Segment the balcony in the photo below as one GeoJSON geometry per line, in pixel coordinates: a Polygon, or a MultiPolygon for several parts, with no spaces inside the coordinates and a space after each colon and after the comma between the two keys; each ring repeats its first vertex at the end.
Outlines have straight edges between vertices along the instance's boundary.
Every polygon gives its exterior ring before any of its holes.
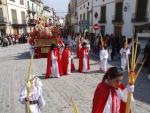
{"type": "Polygon", "coordinates": [[[103,24],[105,24],[107,22],[105,18],[101,18],[98,22],[98,23],[103,24]]]}
{"type": "Polygon", "coordinates": [[[31,1],[40,3],[44,3],[43,2],[42,0],[32,0],[31,1]]]}
{"type": "Polygon", "coordinates": [[[13,25],[14,24],[18,24],[18,20],[17,19],[13,19],[11,24],[13,25]]]}
{"type": "Polygon", "coordinates": [[[121,15],[117,16],[113,16],[113,18],[112,23],[115,24],[123,24],[124,20],[123,22],[123,19],[121,15]]]}
{"type": "Polygon", "coordinates": [[[6,24],[7,22],[7,18],[3,17],[0,17],[0,24],[6,24]]]}
{"type": "Polygon", "coordinates": [[[38,22],[38,20],[34,19],[29,19],[28,24],[32,26],[33,24],[33,26],[37,24],[38,22]]]}
{"type": "Polygon", "coordinates": [[[30,13],[34,14],[38,11],[34,8],[28,7],[27,13],[30,14],[30,13]]]}
{"type": "MultiPolygon", "coordinates": [[[[131,23],[139,23],[144,22],[148,22],[148,20],[147,16],[142,16],[144,15],[138,16],[135,14],[133,14],[132,17],[131,21],[133,22],[131,23]]],[[[145,14],[148,15],[148,14],[149,13],[145,14]]]]}
{"type": "Polygon", "coordinates": [[[27,24],[26,25],[26,20],[19,20],[22,22],[18,22],[18,20],[17,19],[13,19],[11,25],[14,26],[26,26],[27,24]]]}
{"type": "Polygon", "coordinates": [[[26,24],[26,20],[22,20],[22,24],[26,24]]]}

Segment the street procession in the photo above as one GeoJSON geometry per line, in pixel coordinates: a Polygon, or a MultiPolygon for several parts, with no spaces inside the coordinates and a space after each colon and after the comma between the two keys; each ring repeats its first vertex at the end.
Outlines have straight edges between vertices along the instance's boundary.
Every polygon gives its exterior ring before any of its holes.
{"type": "Polygon", "coordinates": [[[0,76],[1,81],[0,84],[0,113],[150,113],[150,45],[150,14],[146,12],[150,12],[150,1],[146,0],[135,0],[133,1],[125,0],[46,0],[0,0],[0,67],[1,71],[0,76]]]}

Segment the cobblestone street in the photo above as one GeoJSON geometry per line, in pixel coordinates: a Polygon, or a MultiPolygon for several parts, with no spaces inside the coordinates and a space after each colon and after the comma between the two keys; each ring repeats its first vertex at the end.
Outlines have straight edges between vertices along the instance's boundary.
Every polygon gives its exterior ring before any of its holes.
{"type": "MultiPolygon", "coordinates": [[[[41,58],[43,59],[33,59],[32,73],[37,74],[42,81],[43,85],[43,91],[44,97],[46,101],[46,105],[44,109],[43,108],[42,113],[73,113],[73,108],[70,99],[71,96],[73,96],[75,101],[78,106],[79,110],[80,113],[91,113],[91,108],[93,96],[97,85],[101,80],[103,76],[103,73],[98,72],[99,68],[99,64],[97,62],[96,58],[92,58],[91,63],[90,61],[91,67],[91,72],[87,74],[83,74],[79,73],[76,71],[72,75],[66,76],[60,77],[62,78],[56,79],[52,78],[52,79],[45,80],[46,64],[46,58],[41,58]]],[[[25,81],[25,77],[27,73],[29,61],[29,55],[28,44],[23,44],[19,45],[4,47],[6,48],[0,47],[0,83],[0,113],[24,113],[24,106],[20,104],[18,100],[21,88],[25,81]]],[[[135,100],[135,104],[133,113],[150,113],[150,82],[147,78],[147,74],[148,74],[146,69],[143,69],[141,73],[143,74],[139,77],[135,87],[135,94],[134,92],[135,100]]],[[[115,60],[115,61],[109,63],[112,65],[118,66],[119,68],[119,60],[115,60]]],[[[76,59],[74,60],[76,69],[77,70],[78,66],[78,60],[76,59]]],[[[126,79],[127,75],[125,75],[126,79]]]]}

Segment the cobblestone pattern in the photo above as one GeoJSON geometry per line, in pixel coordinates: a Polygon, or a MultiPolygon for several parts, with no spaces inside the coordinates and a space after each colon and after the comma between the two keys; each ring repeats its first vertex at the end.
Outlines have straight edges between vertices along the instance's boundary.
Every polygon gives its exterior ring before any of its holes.
{"type": "MultiPolygon", "coordinates": [[[[73,113],[73,109],[71,104],[70,97],[73,96],[75,101],[78,106],[80,113],[91,113],[91,108],[93,95],[96,87],[97,85],[101,80],[103,76],[103,74],[98,71],[99,69],[99,65],[95,60],[91,60],[91,72],[87,74],[82,74],[77,72],[77,71],[71,75],[62,77],[58,79],[51,79],[45,80],[44,78],[46,70],[46,60],[47,59],[44,58],[40,59],[34,59],[33,65],[32,68],[32,73],[38,74],[41,79],[43,83],[43,91],[46,102],[46,106],[45,107],[42,111],[44,113],[73,113]]],[[[19,103],[18,99],[22,84],[24,84],[27,71],[28,67],[29,57],[28,46],[27,44],[24,44],[20,45],[11,46],[4,48],[0,47],[0,81],[0,113],[24,113],[24,106],[19,103]]],[[[149,99],[150,93],[150,81],[147,80],[147,75],[146,70],[145,68],[142,72],[142,73],[137,82],[134,94],[136,98],[135,103],[134,113],[150,113],[150,97],[149,99]]],[[[74,61],[77,70],[78,66],[78,61],[76,58],[74,61]]],[[[119,63],[115,61],[116,62],[111,62],[110,64],[119,66],[119,63]]],[[[125,77],[126,79],[126,74],[125,77]]]]}

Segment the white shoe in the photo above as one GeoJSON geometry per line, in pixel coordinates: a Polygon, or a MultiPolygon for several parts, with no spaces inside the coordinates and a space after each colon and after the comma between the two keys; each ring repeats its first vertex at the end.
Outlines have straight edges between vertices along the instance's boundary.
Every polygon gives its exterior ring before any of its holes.
{"type": "Polygon", "coordinates": [[[71,75],[73,73],[68,73],[68,75],[71,75]]]}

